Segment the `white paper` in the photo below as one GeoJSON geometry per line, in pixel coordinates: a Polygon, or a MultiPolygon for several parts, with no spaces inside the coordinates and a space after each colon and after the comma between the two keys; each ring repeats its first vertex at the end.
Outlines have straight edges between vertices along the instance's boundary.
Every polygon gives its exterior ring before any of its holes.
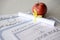
{"type": "MultiPolygon", "coordinates": [[[[60,40],[60,28],[58,28],[48,24],[40,22],[41,21],[37,21],[35,24],[31,18],[28,19],[28,17],[18,16],[14,18],[12,18],[14,15],[10,18],[9,16],[9,19],[1,20],[0,22],[0,40],[60,40]],[[3,26],[2,28],[1,26],[2,24],[3,26]],[[7,24],[8,24],[8,25],[7,26],[7,24]]],[[[6,18],[6,17],[5,16],[5,18],[6,18]]]]}

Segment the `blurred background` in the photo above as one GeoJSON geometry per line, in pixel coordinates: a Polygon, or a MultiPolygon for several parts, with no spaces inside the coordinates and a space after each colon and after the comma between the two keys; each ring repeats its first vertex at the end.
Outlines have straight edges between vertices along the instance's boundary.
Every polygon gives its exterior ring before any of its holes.
{"type": "MultiPolygon", "coordinates": [[[[20,12],[24,12],[31,11],[32,6],[37,2],[39,1],[37,0],[0,0],[0,15],[3,14],[12,14],[20,12]]],[[[60,19],[60,0],[39,0],[40,2],[44,2],[47,6],[48,7],[48,11],[46,15],[49,16],[53,16],[59,19],[60,19]]]]}

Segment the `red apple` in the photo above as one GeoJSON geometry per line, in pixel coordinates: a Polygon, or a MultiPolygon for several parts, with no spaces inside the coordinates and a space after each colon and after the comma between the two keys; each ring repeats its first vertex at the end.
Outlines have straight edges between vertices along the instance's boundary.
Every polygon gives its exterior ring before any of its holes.
{"type": "Polygon", "coordinates": [[[44,3],[40,2],[41,3],[35,3],[37,4],[33,5],[32,10],[33,13],[35,8],[36,12],[37,10],[37,15],[41,15],[44,16],[45,15],[47,11],[47,7],[44,3]]]}

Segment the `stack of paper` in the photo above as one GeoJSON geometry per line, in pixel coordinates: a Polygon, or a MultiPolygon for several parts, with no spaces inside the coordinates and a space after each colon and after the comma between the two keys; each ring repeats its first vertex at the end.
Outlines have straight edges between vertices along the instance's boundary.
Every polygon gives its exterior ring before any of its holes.
{"type": "Polygon", "coordinates": [[[21,15],[17,16],[19,15],[10,15],[8,16],[0,16],[0,40],[60,40],[60,28],[55,27],[57,28],[54,27],[54,26],[44,23],[40,22],[41,21],[36,21],[36,23],[33,22],[32,17],[33,16],[28,16],[27,14],[25,18],[24,14],[23,16],[21,15]],[[30,17],[30,18],[29,19],[29,17],[30,17]]]}

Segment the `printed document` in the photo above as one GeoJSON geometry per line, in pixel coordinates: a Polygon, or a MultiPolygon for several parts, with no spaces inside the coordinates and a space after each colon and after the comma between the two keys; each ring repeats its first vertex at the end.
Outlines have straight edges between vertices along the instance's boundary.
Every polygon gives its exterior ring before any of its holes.
{"type": "Polygon", "coordinates": [[[4,15],[0,16],[0,40],[60,40],[60,28],[56,27],[53,26],[45,23],[39,22],[41,21],[36,21],[36,23],[33,23],[35,22],[31,19],[33,18],[29,18],[21,15],[20,16],[16,15],[2,16],[4,15]]]}

